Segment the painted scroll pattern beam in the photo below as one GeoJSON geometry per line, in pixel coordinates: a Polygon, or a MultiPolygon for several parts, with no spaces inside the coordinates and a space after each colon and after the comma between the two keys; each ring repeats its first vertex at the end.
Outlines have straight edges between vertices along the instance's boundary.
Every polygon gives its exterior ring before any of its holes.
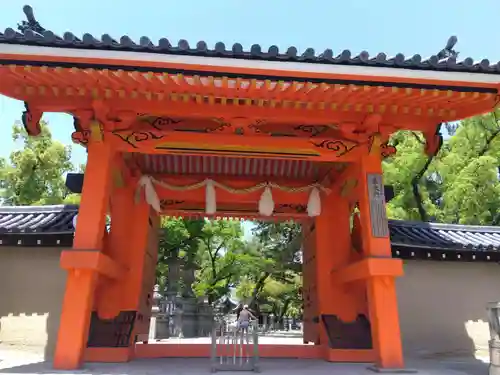
{"type": "MultiPolygon", "coordinates": [[[[371,149],[374,137],[370,137],[365,141],[358,142],[345,139],[329,139],[313,138],[309,139],[284,137],[278,139],[274,137],[242,136],[225,134],[215,136],[211,134],[191,134],[184,132],[145,130],[101,131],[103,139],[117,150],[124,152],[158,153],[229,156],[236,157],[262,157],[284,159],[314,159],[318,161],[356,161],[360,155],[371,149]]],[[[89,137],[97,137],[92,131],[88,133],[84,132],[73,133],[73,140],[84,145],[88,143],[89,137]]],[[[384,144],[384,152],[388,153],[389,147],[384,144]]]]}

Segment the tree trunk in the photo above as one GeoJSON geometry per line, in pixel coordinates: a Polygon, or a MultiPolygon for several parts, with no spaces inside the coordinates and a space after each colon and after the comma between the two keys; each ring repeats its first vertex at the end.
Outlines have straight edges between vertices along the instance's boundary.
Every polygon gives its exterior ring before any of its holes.
{"type": "Polygon", "coordinates": [[[255,309],[255,305],[257,298],[258,295],[262,290],[264,286],[265,282],[270,275],[270,272],[264,272],[257,282],[255,286],[253,291],[251,300],[249,304],[249,306],[255,309]]]}
{"type": "Polygon", "coordinates": [[[426,162],[420,171],[413,177],[412,182],[412,190],[415,200],[420,217],[423,222],[428,222],[428,216],[423,204],[423,200],[419,189],[419,185],[420,181],[430,165],[434,158],[434,154],[428,157],[426,162]]]}
{"type": "Polygon", "coordinates": [[[500,129],[494,131],[487,139],[485,144],[478,154],[478,157],[484,156],[489,149],[491,144],[494,140],[500,133],[500,129]]]}
{"type": "Polygon", "coordinates": [[[282,320],[286,313],[286,311],[287,311],[291,301],[290,299],[286,299],[285,301],[282,309],[279,316],[280,321],[282,320]]]}
{"type": "Polygon", "coordinates": [[[500,213],[497,213],[493,219],[492,225],[495,226],[499,226],[500,224],[500,213]]]}

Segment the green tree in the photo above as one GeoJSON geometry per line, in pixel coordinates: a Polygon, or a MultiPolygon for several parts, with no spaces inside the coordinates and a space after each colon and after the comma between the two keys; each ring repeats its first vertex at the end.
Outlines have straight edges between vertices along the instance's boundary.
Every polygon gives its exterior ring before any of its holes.
{"type": "Polygon", "coordinates": [[[448,223],[469,224],[500,225],[500,184],[499,177],[500,155],[500,123],[498,119],[498,113],[493,112],[482,116],[478,116],[462,121],[454,134],[445,145],[435,166],[431,172],[436,176],[441,188],[439,220],[448,223]]]}
{"type": "Polygon", "coordinates": [[[14,141],[21,144],[22,148],[11,153],[8,161],[4,159],[0,161],[0,175],[2,183],[0,193],[3,204],[12,205],[33,205],[56,204],[62,203],[70,194],[65,186],[64,175],[73,169],[71,161],[71,148],[65,146],[59,142],[54,141],[46,123],[41,123],[42,133],[37,137],[29,137],[22,125],[14,124],[12,137],[14,141]]]}
{"type": "Polygon", "coordinates": [[[298,274],[294,278],[286,282],[280,282],[271,278],[267,281],[259,298],[259,305],[261,306],[261,310],[267,310],[266,312],[271,313],[277,317],[279,322],[285,316],[301,317],[302,313],[302,294],[301,296],[302,279],[298,274]]]}
{"type": "Polygon", "coordinates": [[[209,303],[213,303],[222,297],[229,294],[231,288],[238,280],[245,265],[247,258],[244,252],[243,230],[240,222],[235,220],[207,220],[203,229],[203,235],[201,239],[201,245],[199,249],[199,269],[197,281],[195,285],[195,290],[197,294],[207,296],[209,303]]]}
{"type": "Polygon", "coordinates": [[[6,163],[7,165],[5,158],[1,158],[0,156],[0,202],[1,204],[1,199],[4,195],[3,196],[4,193],[3,192],[6,186],[6,172],[7,174],[6,163]]]}
{"type": "Polygon", "coordinates": [[[452,134],[444,143],[439,153],[431,160],[423,151],[423,139],[420,134],[406,131],[396,133],[391,140],[399,148],[396,156],[383,162],[385,183],[395,187],[395,197],[387,205],[389,217],[394,219],[436,221],[447,223],[494,225],[500,225],[500,187],[499,176],[500,154],[500,125],[497,112],[488,114],[467,119],[457,124],[447,124],[446,129],[452,134]],[[419,200],[415,195],[415,182],[418,188],[419,200]],[[421,178],[417,175],[424,170],[421,178]]]}
{"type": "Polygon", "coordinates": [[[198,253],[199,243],[203,236],[204,220],[191,220],[180,218],[165,217],[162,221],[159,243],[158,261],[156,271],[157,282],[163,290],[166,284],[169,282],[169,287],[176,291],[179,286],[177,279],[180,275],[174,267],[181,267],[181,262],[190,266],[196,263],[196,258],[198,253]],[[172,267],[169,271],[169,266],[172,267]]]}
{"type": "Polygon", "coordinates": [[[425,221],[428,217],[432,217],[436,215],[436,208],[429,194],[428,188],[429,174],[427,163],[430,159],[425,155],[423,142],[420,134],[409,131],[401,131],[396,133],[392,137],[391,142],[397,146],[397,155],[384,161],[383,165],[384,177],[384,183],[394,187],[395,196],[387,205],[388,216],[393,219],[408,220],[418,220],[425,221]],[[424,168],[428,169],[421,180],[418,175],[424,168]],[[418,197],[415,196],[415,183],[418,188],[418,197]],[[424,209],[425,214],[421,215],[424,209]]]}
{"type": "MultiPolygon", "coordinates": [[[[301,292],[302,282],[302,278],[300,274],[295,274],[284,282],[276,280],[269,276],[264,282],[261,289],[256,298],[254,307],[257,311],[275,315],[280,319],[286,315],[298,317],[302,314],[302,297],[301,292]]],[[[251,277],[245,276],[240,281],[237,287],[236,292],[237,297],[241,300],[248,300],[253,294],[255,287],[255,283],[251,277]]]]}
{"type": "Polygon", "coordinates": [[[181,276],[181,269],[196,270],[196,278],[192,286],[197,296],[208,296],[209,303],[213,303],[229,293],[230,289],[238,280],[240,269],[244,268],[244,261],[245,255],[242,250],[244,246],[242,227],[240,221],[228,220],[194,220],[175,218],[165,218],[162,222],[162,233],[160,237],[158,262],[156,271],[157,281],[162,288],[166,284],[174,290],[186,289],[187,285],[178,284],[181,276]]]}
{"type": "Polygon", "coordinates": [[[292,222],[258,222],[253,230],[254,239],[246,245],[244,263],[241,268],[245,277],[243,281],[237,288],[237,295],[242,299],[247,300],[252,308],[259,311],[261,307],[262,298],[262,294],[268,282],[273,281],[286,285],[293,284],[299,276],[301,271],[301,226],[292,222]]]}

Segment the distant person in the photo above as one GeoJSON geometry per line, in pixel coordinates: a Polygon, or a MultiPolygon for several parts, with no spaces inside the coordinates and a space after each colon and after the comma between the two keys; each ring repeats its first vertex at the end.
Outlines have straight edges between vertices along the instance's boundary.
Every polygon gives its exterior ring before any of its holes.
{"type": "Polygon", "coordinates": [[[244,306],[242,303],[239,303],[237,307],[234,309],[232,310],[236,312],[236,318],[238,322],[239,316],[241,311],[243,310],[244,306]]]}
{"type": "Polygon", "coordinates": [[[256,318],[249,309],[248,305],[244,305],[238,316],[237,320],[238,324],[238,329],[242,329],[242,334],[247,333],[251,318],[252,319],[256,319],[256,318]]]}

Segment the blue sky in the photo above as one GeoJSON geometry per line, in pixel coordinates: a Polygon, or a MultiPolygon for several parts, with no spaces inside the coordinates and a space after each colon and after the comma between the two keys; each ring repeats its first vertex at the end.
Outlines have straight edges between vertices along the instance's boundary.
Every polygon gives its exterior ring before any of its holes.
{"type": "MultiPolygon", "coordinates": [[[[484,0],[477,4],[466,0],[424,0],[412,1],[380,0],[352,0],[346,1],[310,0],[306,1],[262,0],[245,1],[233,0],[136,1],[122,0],[118,1],[92,0],[81,1],[53,0],[33,0],[29,3],[34,7],[36,17],[43,26],[59,34],[70,31],[77,35],[89,32],[97,36],[106,33],[118,38],[125,33],[137,41],[144,34],[154,41],[166,36],[172,43],[184,38],[194,45],[199,40],[205,40],[211,47],[220,40],[229,45],[237,41],[248,48],[255,42],[266,48],[274,44],[282,50],[294,44],[301,52],[310,46],[319,52],[329,47],[339,53],[344,49],[349,49],[353,52],[368,51],[371,55],[382,51],[389,55],[394,55],[399,52],[410,55],[417,53],[425,57],[436,53],[443,47],[449,36],[457,34],[459,41],[456,47],[462,58],[470,56],[476,59],[487,58],[495,62],[500,60],[498,17],[500,10],[500,0],[484,0]]],[[[11,125],[20,118],[23,108],[22,103],[0,96],[0,156],[7,156],[16,147],[10,137],[11,125]]],[[[48,121],[55,139],[69,145],[73,120],[68,116],[60,114],[46,114],[44,119],[48,121]]],[[[0,28],[13,27],[24,18],[22,8],[26,1],[10,0],[2,4],[0,15],[0,28]]],[[[81,147],[75,146],[73,150],[73,160],[76,165],[85,161],[85,153],[81,147]]]]}

